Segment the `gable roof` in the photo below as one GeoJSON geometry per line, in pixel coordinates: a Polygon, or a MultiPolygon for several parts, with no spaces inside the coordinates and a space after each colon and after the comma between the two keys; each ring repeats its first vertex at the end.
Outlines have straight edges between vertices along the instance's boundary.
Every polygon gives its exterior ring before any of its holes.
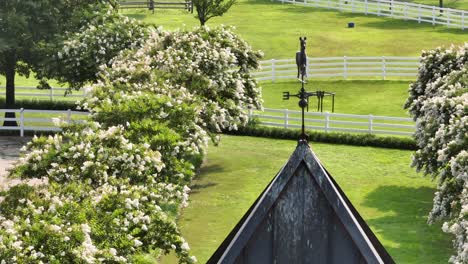
{"type": "Polygon", "coordinates": [[[322,165],[305,140],[300,142],[286,164],[273,179],[212,256],[207,263],[282,263],[287,262],[298,263],[343,263],[343,259],[348,263],[394,263],[393,260],[351,203],[336,182],[322,165]]]}

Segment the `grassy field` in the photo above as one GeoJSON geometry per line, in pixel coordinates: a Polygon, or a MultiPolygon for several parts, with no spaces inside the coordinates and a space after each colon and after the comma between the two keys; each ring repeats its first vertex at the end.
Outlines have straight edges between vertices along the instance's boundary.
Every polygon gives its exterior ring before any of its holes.
{"type": "MultiPolygon", "coordinates": [[[[431,207],[435,184],[409,167],[411,152],[367,147],[358,147],[312,143],[312,148],[346,193],[397,263],[443,263],[447,261],[451,253],[450,237],[443,233],[438,225],[430,226],[426,225],[426,217],[431,207]]],[[[259,138],[223,136],[220,147],[210,147],[206,162],[198,178],[193,182],[190,206],[184,210],[179,222],[181,230],[191,246],[193,254],[203,263],[207,260],[255,199],[286,161],[295,148],[295,141],[274,140],[259,138]]],[[[175,263],[175,259],[170,256],[162,259],[162,263],[175,263]]]]}
{"type": "MultiPolygon", "coordinates": [[[[335,100],[335,113],[341,113],[360,114],[364,115],[371,114],[375,115],[396,116],[403,117],[408,116],[408,112],[402,108],[408,96],[409,81],[351,80],[313,80],[306,85],[308,91],[313,91],[322,90],[336,93],[335,100]]],[[[300,88],[300,84],[295,80],[290,81],[272,82],[261,82],[264,103],[264,107],[270,108],[298,110],[297,100],[293,99],[284,101],[282,98],[282,91],[297,92],[300,88]]],[[[327,97],[324,101],[324,111],[331,111],[331,97],[327,97]]],[[[311,98],[310,105],[310,111],[316,111],[316,102],[315,98],[311,98]]]]}
{"type": "MultiPolygon", "coordinates": [[[[230,9],[228,13],[221,17],[214,18],[208,22],[208,27],[222,24],[235,26],[238,33],[250,43],[253,47],[265,51],[265,59],[276,58],[293,58],[298,48],[298,37],[303,35],[308,37],[307,55],[315,56],[419,56],[422,49],[431,49],[440,45],[460,44],[467,40],[467,35],[465,31],[427,24],[388,18],[348,13],[281,3],[264,0],[238,0],[237,4],[230,9]],[[356,28],[352,29],[347,28],[347,23],[352,21],[356,23],[356,28]]],[[[199,24],[193,15],[183,11],[167,10],[159,10],[153,15],[146,10],[123,11],[131,17],[137,18],[149,23],[171,29],[180,28],[184,23],[188,29],[199,24]]]]}

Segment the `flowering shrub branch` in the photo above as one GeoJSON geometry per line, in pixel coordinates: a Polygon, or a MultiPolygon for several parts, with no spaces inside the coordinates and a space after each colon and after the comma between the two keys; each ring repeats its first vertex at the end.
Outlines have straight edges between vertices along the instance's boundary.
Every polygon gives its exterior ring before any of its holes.
{"type": "Polygon", "coordinates": [[[419,149],[414,153],[413,164],[418,170],[423,170],[425,174],[431,175],[438,178],[439,182],[435,196],[433,208],[429,216],[429,222],[444,220],[443,230],[455,235],[454,245],[458,253],[449,260],[454,263],[468,263],[468,151],[468,43],[463,46],[458,48],[453,47],[446,50],[438,49],[423,53],[417,81],[411,85],[409,97],[406,106],[416,121],[417,128],[415,138],[419,149]]]}

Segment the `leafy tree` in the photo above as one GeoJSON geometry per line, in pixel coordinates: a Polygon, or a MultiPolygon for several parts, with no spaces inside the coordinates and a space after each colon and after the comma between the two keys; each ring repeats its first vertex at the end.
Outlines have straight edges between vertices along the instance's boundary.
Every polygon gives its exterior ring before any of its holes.
{"type": "MultiPolygon", "coordinates": [[[[14,107],[15,101],[15,77],[17,73],[24,76],[29,76],[32,71],[36,71],[43,65],[44,61],[50,54],[44,47],[49,43],[56,41],[61,35],[67,31],[74,31],[82,26],[86,22],[86,18],[95,11],[102,9],[105,5],[110,3],[115,5],[115,0],[9,0],[0,2],[0,74],[6,76],[6,108],[10,109],[14,107]]],[[[13,121],[5,121],[3,125],[18,125],[13,121]]],[[[7,113],[5,117],[15,117],[14,113],[7,113]]]]}
{"type": "Polygon", "coordinates": [[[204,26],[208,20],[212,18],[217,16],[221,16],[228,11],[231,6],[237,1],[235,0],[192,0],[193,4],[197,11],[197,18],[199,19],[201,26],[204,26]]]}

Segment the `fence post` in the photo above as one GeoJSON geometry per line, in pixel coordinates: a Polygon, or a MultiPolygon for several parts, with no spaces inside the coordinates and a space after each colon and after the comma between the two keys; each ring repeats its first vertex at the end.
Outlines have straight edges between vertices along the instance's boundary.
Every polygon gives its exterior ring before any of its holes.
{"type": "Polygon", "coordinates": [[[404,4],[404,20],[407,20],[408,19],[407,10],[408,9],[407,2],[403,2],[404,4]]]}
{"type": "Polygon", "coordinates": [[[379,17],[381,13],[381,9],[380,0],[377,0],[378,6],[378,10],[377,14],[379,17]]]}
{"type": "Polygon", "coordinates": [[[368,133],[371,134],[372,134],[373,130],[373,115],[371,114],[369,114],[368,121],[368,133]]]}
{"type": "Polygon", "coordinates": [[[347,79],[347,58],[345,55],[343,58],[343,78],[346,79],[347,79]]]}
{"type": "Polygon", "coordinates": [[[275,69],[275,59],[272,59],[271,61],[272,65],[271,63],[272,77],[272,82],[275,82],[275,74],[276,76],[275,69]]]}
{"type": "Polygon", "coordinates": [[[328,6],[329,10],[331,6],[330,0],[327,1],[328,6]]]}
{"type": "Polygon", "coordinates": [[[250,107],[248,110],[248,119],[249,121],[252,120],[253,111],[250,107]]]}
{"type": "Polygon", "coordinates": [[[288,119],[289,115],[288,114],[288,109],[284,109],[284,127],[287,128],[289,127],[288,122],[289,124],[288,119]]]}
{"type": "Polygon", "coordinates": [[[67,112],[67,123],[70,124],[71,122],[71,109],[68,109],[67,112]]]}
{"type": "Polygon", "coordinates": [[[49,96],[50,94],[50,99],[52,102],[53,98],[53,89],[55,88],[51,87],[50,90],[49,96]]]}
{"type": "Polygon", "coordinates": [[[449,27],[450,25],[450,9],[448,8],[445,13],[447,14],[447,19],[446,26],[449,27]]]}
{"type": "Polygon", "coordinates": [[[307,57],[307,61],[306,68],[307,66],[306,71],[306,76],[309,77],[310,75],[310,69],[311,71],[310,66],[310,59],[311,58],[307,57]]]}
{"type": "Polygon", "coordinates": [[[418,23],[422,23],[421,22],[422,8],[420,3],[418,6],[418,23]]]}
{"type": "Polygon", "coordinates": [[[327,133],[329,132],[330,122],[330,114],[327,110],[327,112],[325,112],[325,132],[327,133]]]}
{"type": "Polygon", "coordinates": [[[20,111],[20,136],[23,137],[24,137],[24,108],[21,108],[20,111]]]}
{"type": "Polygon", "coordinates": [[[368,15],[368,0],[365,0],[365,15],[368,15]]]}
{"type": "Polygon", "coordinates": [[[461,21],[462,25],[462,30],[466,29],[465,28],[465,11],[462,11],[461,21]]]}
{"type": "Polygon", "coordinates": [[[394,6],[393,0],[391,0],[390,3],[391,17],[395,16],[394,15],[393,5],[394,6]]]}
{"type": "Polygon", "coordinates": [[[351,0],[352,8],[352,13],[356,12],[355,11],[355,5],[354,0],[351,0]]]}
{"type": "Polygon", "coordinates": [[[382,77],[384,81],[386,78],[386,57],[384,56],[382,56],[382,77]]]}
{"type": "Polygon", "coordinates": [[[435,17],[436,19],[435,12],[435,6],[432,6],[432,25],[435,25],[435,17]]]}

